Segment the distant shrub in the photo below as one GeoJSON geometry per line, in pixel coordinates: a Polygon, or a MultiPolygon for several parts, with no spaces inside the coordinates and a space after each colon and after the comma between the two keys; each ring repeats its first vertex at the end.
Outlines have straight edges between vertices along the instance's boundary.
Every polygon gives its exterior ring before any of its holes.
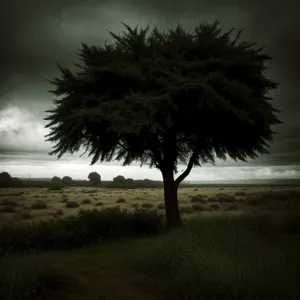
{"type": "Polygon", "coordinates": [[[121,203],[125,203],[127,201],[122,197],[120,198],[115,202],[119,204],[121,203]]]}
{"type": "Polygon", "coordinates": [[[208,200],[206,199],[204,195],[199,195],[201,194],[194,196],[191,197],[191,203],[195,203],[198,202],[203,204],[207,203],[208,200]]]}
{"type": "Polygon", "coordinates": [[[33,203],[31,206],[32,209],[47,209],[48,207],[46,203],[42,202],[35,202],[37,203],[33,203]]]}
{"type": "Polygon", "coordinates": [[[233,203],[237,201],[236,197],[235,196],[223,193],[220,193],[216,195],[216,200],[220,202],[221,203],[233,203]]]}
{"type": "Polygon", "coordinates": [[[218,202],[219,204],[219,200],[215,197],[209,197],[208,200],[208,202],[218,202]]]}
{"type": "Polygon", "coordinates": [[[206,209],[207,208],[203,205],[199,203],[194,204],[192,205],[192,209],[195,211],[205,211],[206,209]]]}
{"type": "Polygon", "coordinates": [[[103,206],[104,205],[103,202],[96,202],[95,205],[95,206],[99,207],[97,206],[103,206]]]}
{"type": "Polygon", "coordinates": [[[0,213],[12,213],[16,212],[16,208],[13,206],[8,205],[6,206],[0,207],[0,213]]]}
{"type": "Polygon", "coordinates": [[[218,203],[212,203],[208,206],[213,210],[217,210],[221,209],[221,205],[218,203]]]}
{"type": "Polygon", "coordinates": [[[192,207],[188,207],[186,206],[184,207],[180,207],[180,213],[183,214],[190,214],[194,213],[194,211],[192,207]]]}
{"type": "Polygon", "coordinates": [[[67,201],[66,204],[66,208],[78,208],[80,206],[78,202],[74,201],[67,201]]]}
{"type": "Polygon", "coordinates": [[[82,202],[82,204],[91,204],[91,200],[89,199],[84,199],[82,202]]]}
{"type": "Polygon", "coordinates": [[[146,202],[142,204],[142,208],[153,208],[154,207],[153,203],[147,202],[146,202]]]}
{"type": "Polygon", "coordinates": [[[21,251],[65,249],[83,245],[105,239],[109,239],[129,236],[133,237],[144,236],[160,233],[163,229],[163,215],[154,210],[147,210],[137,209],[133,212],[123,211],[117,208],[106,208],[98,211],[94,210],[86,211],[80,215],[73,216],[69,216],[62,218],[54,218],[50,220],[36,222],[24,225],[16,224],[4,226],[0,231],[0,249],[5,252],[9,249],[16,252],[21,251]]]}
{"type": "Polygon", "coordinates": [[[246,196],[247,194],[247,193],[243,191],[239,191],[235,193],[235,196],[246,196]]]}
{"type": "Polygon", "coordinates": [[[0,201],[0,205],[5,205],[6,207],[6,205],[10,206],[14,206],[14,207],[18,205],[18,204],[15,200],[9,199],[3,199],[1,200],[0,201]]]}

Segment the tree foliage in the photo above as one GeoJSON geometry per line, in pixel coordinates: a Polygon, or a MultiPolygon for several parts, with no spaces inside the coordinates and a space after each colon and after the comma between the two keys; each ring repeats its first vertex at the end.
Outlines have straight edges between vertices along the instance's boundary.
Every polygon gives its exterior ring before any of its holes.
{"type": "Polygon", "coordinates": [[[91,184],[92,183],[94,185],[99,185],[101,182],[101,178],[100,174],[99,174],[96,172],[91,172],[90,174],[89,172],[88,178],[91,184]]]}
{"type": "Polygon", "coordinates": [[[54,183],[55,182],[61,182],[61,178],[57,176],[53,176],[55,177],[52,177],[50,181],[54,183]]]}
{"type": "Polygon", "coordinates": [[[113,182],[125,182],[126,180],[124,176],[120,175],[117,176],[113,178],[113,182]]]}
{"type": "Polygon", "coordinates": [[[225,160],[228,156],[234,159],[243,161],[268,153],[268,147],[273,139],[274,133],[271,126],[281,123],[275,114],[279,111],[272,107],[269,91],[276,88],[277,84],[265,76],[266,64],[271,58],[263,52],[264,48],[240,39],[240,32],[233,36],[233,30],[224,33],[218,22],[211,24],[201,23],[190,33],[179,24],[174,30],[160,31],[156,28],[131,28],[125,24],[126,30],[121,36],[111,33],[115,42],[109,45],[99,46],[89,46],[83,43],[79,54],[80,62],[77,73],[58,65],[61,75],[50,81],[54,88],[52,92],[56,97],[54,108],[48,111],[47,126],[50,130],[47,140],[56,144],[51,154],[60,157],[67,152],[73,153],[84,148],[92,158],[91,163],[99,161],[123,160],[123,165],[128,165],[135,161],[157,168],[162,172],[164,180],[177,186],[189,173],[193,166],[199,166],[205,163],[214,163],[216,158],[225,160]],[[175,180],[173,177],[180,163],[187,165],[187,169],[175,180]]]}
{"type": "Polygon", "coordinates": [[[12,181],[13,179],[9,173],[7,172],[1,172],[0,175],[0,182],[3,182],[8,183],[12,181]]]}

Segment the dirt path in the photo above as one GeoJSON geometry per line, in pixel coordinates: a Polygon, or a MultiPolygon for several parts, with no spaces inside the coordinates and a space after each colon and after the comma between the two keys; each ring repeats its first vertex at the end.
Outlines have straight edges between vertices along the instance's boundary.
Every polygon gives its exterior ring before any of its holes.
{"type": "Polygon", "coordinates": [[[154,288],[155,286],[155,279],[147,277],[143,274],[134,274],[134,272],[117,274],[119,272],[108,270],[91,271],[84,271],[78,272],[78,275],[82,284],[82,288],[92,291],[96,295],[98,290],[100,294],[104,289],[110,297],[112,295],[112,299],[121,300],[165,300],[166,298],[161,295],[158,290],[154,288]]]}

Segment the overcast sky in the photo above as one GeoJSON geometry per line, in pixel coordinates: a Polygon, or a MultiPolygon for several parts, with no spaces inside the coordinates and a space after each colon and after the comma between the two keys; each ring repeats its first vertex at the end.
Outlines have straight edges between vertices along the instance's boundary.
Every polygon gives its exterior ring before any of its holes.
{"type": "Polygon", "coordinates": [[[50,88],[46,80],[58,74],[56,67],[56,61],[67,67],[76,62],[76,53],[81,42],[92,44],[100,44],[111,40],[108,30],[119,33],[123,30],[122,22],[132,25],[157,25],[162,29],[173,27],[178,22],[191,29],[200,21],[214,21],[217,17],[226,30],[232,27],[244,30],[243,38],[266,45],[266,51],[274,58],[269,73],[273,80],[282,83],[274,93],[274,105],[282,111],[281,118],[285,123],[275,129],[279,132],[271,149],[271,154],[245,164],[235,163],[230,160],[226,163],[217,161],[216,166],[207,166],[195,169],[187,179],[191,180],[281,178],[300,178],[300,88],[300,19],[298,15],[300,4],[298,0],[266,0],[262,1],[256,0],[163,0],[106,0],[54,0],[50,1],[34,0],[3,0],[0,4],[0,35],[1,39],[0,56],[0,171],[9,171],[12,176],[27,177],[47,177],[69,175],[75,178],[85,178],[90,171],[97,171],[107,180],[120,174],[127,177],[161,179],[159,172],[146,166],[140,169],[138,164],[128,167],[121,167],[119,163],[89,165],[87,157],[79,158],[79,154],[72,157],[67,156],[58,161],[53,157],[46,155],[52,146],[44,141],[45,130],[43,119],[45,110],[51,107],[52,95],[47,92],[50,88]]]}

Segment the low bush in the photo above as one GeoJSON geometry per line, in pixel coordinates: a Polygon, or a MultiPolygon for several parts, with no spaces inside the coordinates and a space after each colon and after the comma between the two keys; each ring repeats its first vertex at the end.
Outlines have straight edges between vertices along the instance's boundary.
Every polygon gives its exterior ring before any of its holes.
{"type": "Polygon", "coordinates": [[[122,198],[119,198],[116,202],[116,203],[121,204],[121,203],[125,203],[127,201],[125,199],[121,197],[122,198]]]}
{"type": "Polygon", "coordinates": [[[84,199],[82,202],[82,204],[91,204],[92,203],[90,199],[84,199]]]}
{"type": "Polygon", "coordinates": [[[147,210],[137,209],[133,212],[123,211],[117,208],[105,208],[98,211],[96,210],[87,211],[79,215],[62,218],[54,218],[50,220],[36,221],[29,224],[17,224],[4,226],[0,231],[0,248],[2,252],[12,248],[15,251],[49,250],[54,249],[66,249],[87,244],[101,240],[117,238],[129,236],[145,236],[159,233],[163,228],[163,215],[155,210],[147,210]]]}
{"type": "Polygon", "coordinates": [[[67,201],[66,204],[66,208],[78,208],[80,206],[79,203],[78,203],[75,201],[67,201]]]}
{"type": "Polygon", "coordinates": [[[220,193],[216,195],[216,200],[221,203],[233,203],[237,201],[236,197],[233,195],[231,195],[223,193],[220,193]]]}
{"type": "Polygon", "coordinates": [[[206,199],[204,195],[199,194],[195,196],[192,196],[190,201],[192,202],[190,203],[196,203],[196,202],[204,204],[207,203],[208,200],[206,199]]]}
{"type": "Polygon", "coordinates": [[[47,209],[48,207],[46,203],[42,202],[35,202],[37,203],[33,203],[31,206],[32,209],[47,209]]]}
{"type": "Polygon", "coordinates": [[[206,209],[207,208],[203,205],[199,203],[194,204],[192,205],[192,209],[195,211],[205,211],[206,209]]]}
{"type": "Polygon", "coordinates": [[[18,206],[18,204],[15,200],[7,198],[8,199],[4,199],[0,200],[0,205],[5,206],[18,206]]]}
{"type": "Polygon", "coordinates": [[[16,212],[16,208],[14,206],[6,205],[8,206],[4,206],[0,207],[0,213],[12,213],[16,212]]]}
{"type": "Polygon", "coordinates": [[[153,208],[154,207],[153,203],[147,202],[146,202],[142,204],[142,208],[148,208],[146,209],[150,208],[153,208]]]}

